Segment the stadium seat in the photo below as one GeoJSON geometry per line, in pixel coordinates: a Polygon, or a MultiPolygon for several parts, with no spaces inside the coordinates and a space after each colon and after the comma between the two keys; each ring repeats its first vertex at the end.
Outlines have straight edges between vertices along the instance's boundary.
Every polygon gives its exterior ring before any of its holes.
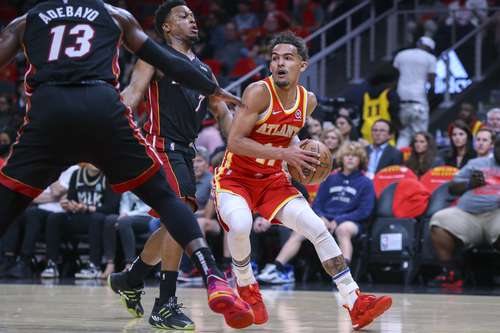
{"type": "Polygon", "coordinates": [[[435,213],[452,205],[456,198],[456,197],[450,194],[448,189],[449,187],[449,182],[442,184],[433,192],[427,209],[421,218],[421,236],[416,265],[416,274],[418,274],[422,266],[441,266],[436,256],[432,243],[430,235],[430,230],[429,226],[431,218],[435,213]]]}
{"type": "Polygon", "coordinates": [[[379,198],[384,189],[391,184],[400,180],[405,179],[417,179],[417,177],[413,171],[407,167],[398,165],[393,165],[385,168],[376,173],[373,180],[376,194],[377,198],[379,198]]]}
{"type": "Polygon", "coordinates": [[[384,189],[377,203],[376,215],[371,230],[369,242],[368,266],[369,270],[375,265],[378,267],[386,267],[403,272],[405,285],[410,284],[414,277],[415,259],[418,247],[419,231],[419,223],[417,218],[398,218],[394,217],[392,206],[397,183],[392,183],[384,189]]]}
{"type": "Polygon", "coordinates": [[[452,180],[453,176],[460,170],[456,168],[451,166],[438,166],[426,172],[420,179],[421,182],[431,193],[444,184],[452,180]]]}

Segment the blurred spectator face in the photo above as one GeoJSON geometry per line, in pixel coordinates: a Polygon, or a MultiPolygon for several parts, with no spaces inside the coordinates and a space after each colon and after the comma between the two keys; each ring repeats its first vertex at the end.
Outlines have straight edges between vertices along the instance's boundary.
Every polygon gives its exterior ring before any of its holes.
{"type": "Polygon", "coordinates": [[[496,132],[500,132],[500,109],[492,109],[494,110],[490,110],[487,115],[487,126],[492,129],[496,132]]]}
{"type": "Polygon", "coordinates": [[[309,116],[307,123],[309,135],[319,137],[321,133],[322,129],[322,126],[320,121],[314,118],[310,117],[309,116]]]}
{"type": "Polygon", "coordinates": [[[355,171],[359,169],[360,161],[360,157],[352,154],[348,154],[343,157],[343,171],[347,171],[350,172],[355,171]]]}
{"type": "Polygon", "coordinates": [[[299,76],[302,71],[306,69],[307,62],[303,61],[296,47],[290,44],[278,44],[273,48],[271,56],[270,69],[274,83],[279,87],[286,87],[294,83],[298,82],[299,76]]]}
{"type": "Polygon", "coordinates": [[[417,134],[415,138],[414,147],[416,154],[423,154],[427,151],[428,147],[428,143],[425,137],[426,136],[420,135],[422,134],[417,134]]]}
{"type": "Polygon", "coordinates": [[[3,145],[9,145],[13,142],[12,141],[9,134],[5,132],[0,132],[0,144],[3,145]]]}
{"type": "Polygon", "coordinates": [[[493,147],[493,142],[491,133],[488,131],[484,131],[484,130],[478,132],[475,138],[475,149],[479,157],[487,156],[490,152],[493,147]]]}
{"type": "Polygon", "coordinates": [[[276,10],[276,6],[275,2],[270,0],[266,0],[264,3],[265,12],[269,13],[274,11],[276,10]]]}
{"type": "Polygon", "coordinates": [[[177,36],[182,39],[187,39],[191,42],[196,42],[199,40],[198,29],[194,16],[193,12],[186,6],[177,6],[172,9],[170,13],[162,27],[166,33],[173,36],[177,36]]]}
{"type": "Polygon", "coordinates": [[[276,15],[270,13],[270,14],[267,15],[263,23],[263,26],[266,31],[270,33],[278,32],[280,28],[279,21],[276,15]]]}
{"type": "Polygon", "coordinates": [[[472,105],[468,103],[462,103],[461,106],[460,110],[458,114],[458,118],[463,120],[467,122],[467,121],[471,120],[471,119],[475,112],[473,105],[472,105]]]}
{"type": "Polygon", "coordinates": [[[463,130],[457,127],[455,127],[454,129],[453,127],[452,135],[451,139],[453,144],[456,148],[461,148],[465,146],[467,142],[467,133],[463,130]]]}
{"type": "Polygon", "coordinates": [[[326,136],[323,142],[332,152],[336,150],[339,146],[340,141],[334,131],[331,131],[326,134],[326,136]]]}
{"type": "Polygon", "coordinates": [[[193,160],[193,165],[194,173],[196,178],[203,176],[203,174],[209,170],[209,166],[208,162],[205,158],[198,154],[197,154],[195,158],[193,160]]]}
{"type": "Polygon", "coordinates": [[[378,121],[373,125],[371,130],[372,132],[372,136],[374,145],[379,146],[385,143],[390,140],[391,137],[389,125],[383,122],[378,121]]]}
{"type": "Polygon", "coordinates": [[[336,119],[335,124],[336,126],[340,131],[344,137],[348,137],[349,136],[352,129],[352,128],[348,121],[342,117],[340,117],[336,119]]]}
{"type": "Polygon", "coordinates": [[[8,97],[4,95],[0,95],[0,113],[9,112],[11,107],[8,97]]]}
{"type": "Polygon", "coordinates": [[[246,14],[250,12],[250,8],[249,4],[245,1],[240,1],[238,5],[238,10],[240,14],[246,14]]]}
{"type": "Polygon", "coordinates": [[[226,24],[224,30],[224,34],[226,41],[234,41],[238,40],[238,34],[237,29],[235,24],[231,22],[230,22],[226,24]]]}

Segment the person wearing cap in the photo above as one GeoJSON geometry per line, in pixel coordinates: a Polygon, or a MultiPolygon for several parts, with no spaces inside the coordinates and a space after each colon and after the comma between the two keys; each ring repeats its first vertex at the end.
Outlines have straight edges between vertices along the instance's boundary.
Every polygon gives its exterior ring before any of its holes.
{"type": "Polygon", "coordinates": [[[397,87],[397,92],[400,99],[400,105],[399,116],[402,127],[400,131],[397,143],[398,148],[405,147],[410,144],[412,136],[418,132],[428,130],[429,114],[429,106],[426,94],[426,84],[430,83],[431,87],[430,91],[433,91],[436,69],[437,58],[432,53],[435,48],[435,42],[429,37],[423,36],[418,40],[416,48],[408,49],[399,52],[394,59],[393,66],[399,70],[400,74],[397,87]]]}

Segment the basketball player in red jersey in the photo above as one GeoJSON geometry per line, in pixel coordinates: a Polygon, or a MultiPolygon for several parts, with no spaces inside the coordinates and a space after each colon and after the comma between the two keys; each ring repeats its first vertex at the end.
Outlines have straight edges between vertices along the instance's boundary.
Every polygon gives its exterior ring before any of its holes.
{"type": "Polygon", "coordinates": [[[313,170],[318,163],[317,154],[299,148],[296,135],[305,123],[305,118],[311,114],[317,105],[316,96],[298,84],[300,73],[306,70],[308,55],[304,41],[288,32],[276,37],[271,44],[272,54],[270,66],[271,76],[248,86],[243,95],[244,107],[240,108],[233,122],[228,139],[228,146],[223,163],[216,171],[214,181],[216,207],[221,225],[226,230],[239,294],[253,309],[256,324],[264,324],[269,318],[250,264],[250,242],[249,237],[252,226],[252,212],[257,212],[266,219],[281,223],[303,235],[313,243],[324,268],[333,278],[351,318],[354,330],[361,329],[383,313],[392,305],[392,299],[387,296],[379,297],[360,293],[358,285],[353,279],[337,244],[320,218],[313,212],[308,203],[291,184],[282,169],[282,160],[300,169],[304,167],[313,170]]]}

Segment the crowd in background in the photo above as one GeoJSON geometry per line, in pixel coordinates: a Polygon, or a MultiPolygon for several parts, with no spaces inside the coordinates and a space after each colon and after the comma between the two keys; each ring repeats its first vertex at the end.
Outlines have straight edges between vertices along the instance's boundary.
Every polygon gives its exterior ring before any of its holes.
{"type": "MultiPolygon", "coordinates": [[[[382,62],[365,75],[365,81],[352,87],[339,99],[332,101],[320,95],[320,105],[299,135],[301,139],[311,138],[323,142],[332,152],[334,171],[320,186],[305,186],[294,182],[336,238],[348,263],[353,259],[353,240],[370,228],[379,196],[374,179],[389,166],[407,167],[417,180],[439,166],[455,167],[458,179],[468,182],[467,192],[484,185],[484,180],[473,180],[470,165],[482,157],[481,163],[500,170],[495,158],[495,142],[500,130],[500,108],[491,108],[483,119],[477,114],[475,103],[462,102],[454,119],[437,136],[429,133],[428,122],[437,60],[435,54],[441,49],[449,28],[454,22],[465,29],[480,24],[487,16],[488,1],[462,1],[419,1],[423,8],[443,7],[454,10],[450,15],[418,17],[409,31],[408,41],[412,46],[397,53],[391,62],[382,62]]],[[[103,174],[91,164],[80,164],[65,171],[56,183],[52,184],[14,224],[0,241],[0,277],[25,278],[40,274],[44,279],[74,274],[78,278],[105,278],[112,272],[129,266],[146,237],[160,225],[159,221],[148,214],[149,208],[130,192],[119,195],[112,192],[103,174]],[[83,260],[78,256],[82,247],[79,243],[89,244],[83,260]],[[71,267],[76,254],[79,265],[71,267]]],[[[268,62],[268,42],[274,33],[288,29],[304,37],[325,23],[355,5],[355,1],[256,0],[222,1],[187,1],[200,20],[200,40],[195,51],[212,68],[222,86],[238,78],[257,66],[268,62]]],[[[197,183],[198,221],[204,233],[218,249],[219,259],[229,267],[230,257],[210,199],[212,171],[221,162],[225,140],[213,120],[207,119],[196,143],[197,153],[194,164],[197,183]]],[[[261,269],[258,280],[269,283],[286,283],[295,281],[294,268],[290,263],[299,263],[304,237],[276,226],[259,216],[255,216],[252,243],[255,248],[255,261],[261,269]]],[[[25,58],[20,53],[13,63],[0,73],[0,159],[5,159],[23,120],[26,101],[22,82],[25,58]]],[[[149,34],[155,36],[153,15],[159,1],[120,1],[112,3],[132,11],[149,34]]],[[[8,1],[0,6],[0,22],[4,24],[31,6],[33,1],[8,1]]],[[[446,275],[457,270],[452,256],[441,247],[438,230],[435,244],[446,275]]],[[[124,49],[120,56],[122,88],[126,86],[135,58],[124,49]]],[[[450,232],[466,245],[475,245],[484,242],[495,243],[496,227],[490,230],[491,240],[480,236],[470,239],[460,234],[461,230],[450,232]]],[[[180,280],[188,281],[197,278],[197,273],[184,261],[180,280]]],[[[437,217],[432,225],[449,230],[445,219],[456,218],[457,211],[437,217]]],[[[486,213],[494,220],[499,215],[498,205],[481,211],[465,212],[474,215],[486,213]]]]}

